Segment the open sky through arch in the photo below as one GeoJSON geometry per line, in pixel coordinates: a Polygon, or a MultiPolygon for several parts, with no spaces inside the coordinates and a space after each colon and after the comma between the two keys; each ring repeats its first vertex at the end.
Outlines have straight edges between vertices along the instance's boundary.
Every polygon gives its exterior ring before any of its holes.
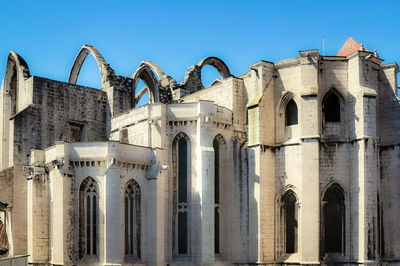
{"type": "MultiPolygon", "coordinates": [[[[325,36],[325,55],[335,55],[350,35],[371,51],[377,49],[379,56],[387,62],[400,62],[400,30],[398,29],[400,13],[400,1],[262,1],[258,0],[252,1],[111,1],[100,0],[76,1],[29,1],[2,1],[0,21],[0,75],[3,79],[8,53],[12,50],[17,52],[27,61],[31,74],[67,82],[71,66],[81,47],[87,43],[98,49],[118,75],[131,76],[142,60],[149,60],[159,65],[165,73],[181,82],[189,66],[196,64],[206,56],[215,56],[221,58],[227,65],[233,75],[239,75],[249,71],[249,65],[260,60],[275,61],[296,57],[299,50],[313,49],[317,48],[323,54],[322,37],[325,36]]],[[[95,60],[89,55],[82,68],[78,84],[100,88],[100,77],[95,60]]],[[[218,76],[216,71],[205,69],[204,84],[210,84],[218,76]]]]}

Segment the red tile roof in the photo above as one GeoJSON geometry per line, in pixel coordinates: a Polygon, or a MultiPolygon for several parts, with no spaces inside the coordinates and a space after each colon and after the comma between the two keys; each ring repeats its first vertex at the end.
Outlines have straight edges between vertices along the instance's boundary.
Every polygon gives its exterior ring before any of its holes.
{"type": "Polygon", "coordinates": [[[349,37],[346,41],[345,43],[340,50],[336,55],[337,56],[348,56],[359,50],[370,52],[368,49],[364,48],[362,44],[359,43],[351,37],[349,37]]]}

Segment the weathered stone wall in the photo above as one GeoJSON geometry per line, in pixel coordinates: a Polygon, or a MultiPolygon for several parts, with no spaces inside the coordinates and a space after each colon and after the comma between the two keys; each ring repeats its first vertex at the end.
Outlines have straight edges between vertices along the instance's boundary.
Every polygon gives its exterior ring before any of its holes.
{"type": "Polygon", "coordinates": [[[84,141],[95,141],[106,140],[106,120],[107,98],[106,93],[101,90],[71,84],[37,77],[33,77],[34,103],[40,111],[38,115],[40,128],[39,132],[46,132],[46,134],[41,134],[37,148],[43,148],[51,146],[57,141],[69,141],[70,133],[69,123],[74,123],[81,124],[84,128],[86,132],[84,141]]]}
{"type": "Polygon", "coordinates": [[[87,53],[93,53],[102,72],[102,90],[27,75],[19,77],[21,87],[17,91],[12,75],[7,76],[6,88],[12,88],[25,98],[2,93],[1,139],[2,168],[14,166],[0,173],[0,184],[5,188],[0,199],[12,203],[11,217],[13,252],[19,254],[30,253],[32,263],[50,262],[54,264],[110,264],[133,263],[133,259],[125,255],[124,194],[128,180],[135,180],[141,189],[141,262],[151,264],[179,263],[194,264],[234,262],[312,264],[326,263],[330,260],[340,263],[370,263],[384,258],[395,259],[400,256],[400,248],[396,243],[400,235],[396,227],[398,211],[398,187],[399,157],[397,128],[400,121],[396,74],[398,68],[395,64],[380,65],[381,60],[368,52],[360,51],[346,57],[321,57],[317,50],[300,51],[298,57],[274,63],[261,61],[251,65],[248,73],[238,77],[232,77],[224,62],[212,56],[189,68],[183,83],[178,84],[152,62],[142,62],[132,78],[118,77],[93,47],[85,46],[71,72],[73,81],[87,53]],[[176,255],[176,218],[177,168],[175,139],[179,135],[188,139],[188,255],[176,255]],[[336,183],[343,191],[345,210],[343,252],[339,254],[325,254],[323,244],[323,209],[325,192],[336,183]],[[80,256],[81,241],[79,189],[82,181],[89,176],[97,182],[98,194],[97,256],[80,256]],[[297,233],[295,253],[286,254],[282,196],[291,190],[296,196],[297,233]],[[214,138],[221,143],[219,158],[220,198],[220,254],[214,254],[215,197],[214,138]],[[340,100],[340,122],[324,122],[323,97],[333,91],[340,100]],[[152,97],[149,104],[135,108],[133,89],[139,79],[144,79],[152,97]],[[220,72],[221,78],[208,88],[204,88],[201,79],[201,67],[212,64],[220,72]],[[286,104],[293,99],[298,107],[298,124],[287,126],[285,120],[286,104]],[[41,165],[44,179],[25,180],[32,174],[32,167],[41,165]],[[82,129],[80,143],[69,143],[73,127],[82,129]],[[17,105],[16,114],[4,112],[17,105]]]}
{"type": "Polygon", "coordinates": [[[13,199],[13,168],[7,168],[9,169],[5,169],[0,172],[0,187],[2,188],[0,196],[0,201],[5,202],[9,204],[9,207],[12,207],[13,199]]]}

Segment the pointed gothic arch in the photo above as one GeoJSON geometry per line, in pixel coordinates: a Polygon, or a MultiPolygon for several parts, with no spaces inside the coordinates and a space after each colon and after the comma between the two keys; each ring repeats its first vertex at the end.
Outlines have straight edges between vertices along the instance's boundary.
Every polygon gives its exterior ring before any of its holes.
{"type": "Polygon", "coordinates": [[[280,200],[280,232],[282,243],[281,243],[283,250],[283,254],[292,254],[298,252],[298,204],[299,202],[296,193],[290,188],[285,191],[280,200]]]}
{"type": "Polygon", "coordinates": [[[91,54],[97,62],[99,69],[101,77],[102,88],[107,87],[107,83],[111,77],[115,76],[115,72],[105,60],[99,51],[92,46],[85,44],[80,50],[78,54],[75,59],[70,72],[68,80],[68,83],[76,84],[81,68],[88,55],[91,54]]]}
{"type": "Polygon", "coordinates": [[[301,122],[300,109],[301,109],[300,104],[300,100],[294,93],[290,91],[286,91],[280,98],[277,104],[276,111],[276,138],[278,142],[283,142],[289,139],[294,137],[298,137],[299,133],[298,126],[301,122]]]}
{"type": "Polygon", "coordinates": [[[339,122],[343,120],[344,112],[344,108],[346,104],[346,102],[341,92],[334,88],[330,89],[324,93],[321,101],[321,105],[323,117],[323,121],[326,122],[339,122]]]}
{"type": "Polygon", "coordinates": [[[141,260],[141,243],[142,239],[141,234],[141,190],[139,185],[133,178],[126,183],[124,193],[124,234],[125,252],[126,260],[129,261],[130,259],[137,260],[141,260]]]}
{"type": "Polygon", "coordinates": [[[160,75],[164,75],[160,68],[153,63],[147,61],[143,61],[132,76],[133,81],[132,96],[132,108],[134,108],[139,101],[142,96],[147,92],[149,93],[149,103],[159,102],[159,97],[158,80],[155,74],[156,72],[160,79],[160,75]],[[135,94],[136,87],[137,87],[140,80],[141,80],[147,85],[135,94]],[[156,71],[155,69],[151,66],[156,66],[156,71]]]}
{"type": "Polygon", "coordinates": [[[322,238],[323,240],[321,244],[322,246],[322,254],[333,253],[345,254],[345,238],[346,240],[345,231],[345,193],[342,187],[336,183],[332,183],[326,190],[323,196],[322,209],[322,238]]]}
{"type": "Polygon", "coordinates": [[[18,95],[20,90],[24,90],[25,86],[25,80],[30,77],[30,73],[29,68],[25,60],[19,55],[15,52],[11,51],[8,56],[7,61],[5,75],[2,86],[2,92],[6,94],[10,99],[10,107],[8,111],[10,112],[8,119],[19,111],[18,103],[19,99],[18,95]]]}
{"type": "Polygon", "coordinates": [[[181,132],[174,138],[172,145],[173,173],[173,211],[172,218],[173,216],[172,230],[173,248],[172,253],[175,257],[190,254],[189,236],[190,228],[189,220],[190,206],[190,196],[191,198],[190,189],[191,185],[190,181],[191,177],[190,173],[191,169],[191,154],[191,142],[189,137],[185,133],[181,132]]]}
{"type": "Polygon", "coordinates": [[[224,138],[220,133],[214,137],[213,143],[214,153],[214,250],[215,254],[219,254],[221,250],[221,210],[225,207],[222,206],[221,195],[225,188],[221,188],[221,181],[224,170],[224,167],[220,167],[226,158],[226,142],[224,138]]]}
{"type": "Polygon", "coordinates": [[[220,59],[216,57],[210,56],[212,57],[208,57],[200,61],[197,65],[198,66],[201,68],[205,66],[205,65],[209,65],[215,67],[221,76],[222,79],[224,79],[228,78],[232,76],[226,64],[220,59]]]}
{"type": "MultiPolygon", "coordinates": [[[[197,65],[199,69],[199,75],[200,73],[199,81],[203,89],[205,87],[203,83],[202,77],[203,73],[202,71],[203,67],[208,65],[214,67],[218,72],[222,80],[230,77],[232,76],[226,64],[220,59],[216,57],[211,56],[204,59],[200,61],[197,65]]],[[[210,85],[214,85],[217,80],[210,85]]]]}
{"type": "Polygon", "coordinates": [[[99,251],[99,225],[98,221],[99,211],[99,194],[98,185],[95,179],[89,176],[83,180],[79,187],[79,258],[81,259],[86,256],[95,256],[99,254],[98,249],[99,251]]]}

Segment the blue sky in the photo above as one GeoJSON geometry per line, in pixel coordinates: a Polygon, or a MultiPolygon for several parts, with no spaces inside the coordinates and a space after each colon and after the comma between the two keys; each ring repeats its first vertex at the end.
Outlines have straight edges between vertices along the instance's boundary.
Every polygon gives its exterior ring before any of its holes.
{"type": "MultiPolygon", "coordinates": [[[[187,68],[208,56],[216,56],[224,60],[234,75],[239,75],[248,71],[248,65],[260,60],[277,61],[298,56],[298,50],[318,48],[322,55],[322,36],[325,36],[325,55],[334,55],[350,35],[370,50],[376,49],[385,62],[400,62],[400,1],[219,1],[101,1],[33,1],[0,1],[0,75],[3,79],[8,52],[13,50],[20,54],[27,62],[33,75],[66,81],[72,64],[76,55],[83,44],[91,44],[99,50],[119,75],[131,76],[142,60],[151,60],[179,82],[183,80],[187,68]]],[[[93,59],[89,57],[82,69],[78,84],[99,87],[100,81],[98,69],[93,59]]],[[[206,85],[217,77],[215,69],[209,68],[204,70],[206,85]]]]}

